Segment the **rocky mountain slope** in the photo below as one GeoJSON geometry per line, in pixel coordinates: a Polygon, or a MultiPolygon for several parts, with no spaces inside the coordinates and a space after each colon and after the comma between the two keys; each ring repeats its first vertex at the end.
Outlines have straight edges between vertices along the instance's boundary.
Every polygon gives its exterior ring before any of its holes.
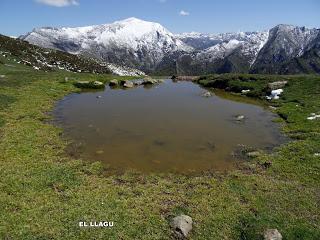
{"type": "Polygon", "coordinates": [[[296,73],[319,73],[319,38],[320,30],[281,24],[267,31],[257,32],[247,32],[216,34],[186,33],[174,35],[158,23],[148,22],[134,18],[130,18],[122,21],[118,21],[111,24],[107,24],[76,28],[38,28],[20,38],[39,46],[56,49],[75,54],[81,54],[107,62],[139,69],[148,73],[159,74],[177,74],[192,75],[210,73],[240,72],[245,73],[281,73],[285,74],[296,73]]]}
{"type": "Polygon", "coordinates": [[[9,58],[18,63],[30,66],[37,70],[52,71],[59,70],[63,70],[75,72],[100,73],[112,73],[118,75],[134,76],[145,75],[145,73],[136,69],[119,66],[115,64],[106,63],[96,60],[98,59],[73,54],[53,49],[39,47],[22,40],[0,35],[0,55],[5,58],[9,58]]]}
{"type": "Polygon", "coordinates": [[[317,42],[319,45],[319,37],[320,31],[317,29],[308,29],[304,27],[298,27],[290,25],[285,25],[281,24],[273,28],[269,31],[269,39],[259,53],[255,62],[252,68],[252,72],[257,73],[281,73],[285,72],[292,73],[299,72],[304,69],[292,68],[288,62],[290,62],[294,59],[298,59],[304,55],[305,55],[307,51],[316,46],[317,42]]]}

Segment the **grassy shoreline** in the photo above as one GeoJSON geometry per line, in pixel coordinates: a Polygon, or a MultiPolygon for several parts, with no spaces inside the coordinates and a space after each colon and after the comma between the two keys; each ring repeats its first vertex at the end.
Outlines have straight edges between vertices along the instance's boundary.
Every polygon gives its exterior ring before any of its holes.
{"type": "MultiPolygon", "coordinates": [[[[188,176],[169,174],[151,174],[145,175],[135,172],[128,172],[122,175],[104,176],[102,163],[72,159],[64,153],[68,142],[61,137],[62,130],[47,123],[50,118],[47,113],[53,108],[56,101],[66,95],[77,90],[72,84],[72,80],[92,80],[107,81],[115,77],[106,75],[77,74],[65,72],[43,73],[21,66],[10,67],[0,64],[0,70],[6,77],[0,80],[0,117],[4,123],[0,128],[0,170],[1,182],[0,201],[2,208],[0,212],[0,239],[170,239],[172,235],[169,226],[170,219],[177,214],[182,213],[190,215],[194,221],[194,227],[189,239],[260,239],[264,230],[268,228],[277,228],[286,239],[320,239],[319,199],[319,182],[320,158],[314,154],[320,152],[320,120],[306,121],[310,113],[320,111],[320,76],[284,76],[290,80],[281,99],[272,103],[284,124],[283,131],[295,140],[278,148],[273,154],[264,154],[243,164],[242,168],[226,173],[208,173],[201,176],[188,176]],[[78,221],[114,221],[114,228],[79,228],[78,221]],[[265,161],[272,162],[271,166],[266,169],[261,166],[265,161]],[[65,76],[69,78],[70,82],[64,83],[65,76]]],[[[236,86],[249,87],[258,93],[266,82],[273,81],[279,77],[246,81],[247,77],[238,78],[234,75],[222,75],[226,78],[235,77],[230,82],[236,86]]],[[[199,83],[208,86],[212,80],[211,75],[199,83]]]]}

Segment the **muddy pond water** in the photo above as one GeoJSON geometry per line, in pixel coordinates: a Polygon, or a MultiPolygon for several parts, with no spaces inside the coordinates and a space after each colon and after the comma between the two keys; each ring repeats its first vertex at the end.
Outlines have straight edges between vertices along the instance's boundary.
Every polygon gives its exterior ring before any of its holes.
{"type": "Polygon", "coordinates": [[[66,97],[58,103],[54,111],[55,122],[64,129],[64,135],[71,140],[77,148],[73,150],[81,153],[81,158],[93,161],[102,161],[107,168],[123,171],[129,169],[133,169],[143,172],[175,172],[188,173],[212,170],[224,171],[234,167],[238,160],[232,155],[240,144],[260,149],[269,149],[283,141],[278,125],[272,121],[276,116],[262,106],[229,98],[227,94],[214,93],[210,98],[201,96],[206,90],[191,82],[175,82],[166,79],[163,83],[148,87],[141,86],[130,89],[112,89],[108,87],[103,91],[95,92],[85,92],[78,94],[72,94],[66,97]],[[234,118],[238,115],[242,115],[246,118],[240,122],[234,118]]]}

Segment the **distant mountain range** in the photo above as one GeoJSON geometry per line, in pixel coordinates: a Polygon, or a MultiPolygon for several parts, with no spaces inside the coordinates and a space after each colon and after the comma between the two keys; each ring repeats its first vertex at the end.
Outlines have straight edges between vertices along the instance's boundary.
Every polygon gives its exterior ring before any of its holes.
{"type": "Polygon", "coordinates": [[[35,29],[19,38],[41,47],[56,49],[74,54],[80,54],[106,62],[138,69],[150,74],[163,74],[196,75],[200,74],[237,72],[242,73],[292,74],[303,73],[320,73],[320,29],[310,29],[289,25],[278,25],[268,31],[213,34],[190,33],[174,34],[159,24],[145,21],[135,18],[131,18],[109,24],[74,28],[56,28],[48,27],[35,29]]]}

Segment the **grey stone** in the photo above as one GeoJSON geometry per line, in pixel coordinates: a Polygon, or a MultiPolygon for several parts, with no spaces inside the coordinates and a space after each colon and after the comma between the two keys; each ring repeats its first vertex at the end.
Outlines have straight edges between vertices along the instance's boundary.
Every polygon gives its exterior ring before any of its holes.
{"type": "Polygon", "coordinates": [[[204,97],[211,97],[213,95],[208,91],[204,93],[201,95],[204,97]]]}
{"type": "Polygon", "coordinates": [[[133,81],[134,85],[138,85],[136,86],[141,85],[145,82],[142,80],[135,80],[133,81]]]}
{"type": "Polygon", "coordinates": [[[119,83],[117,79],[114,79],[109,82],[109,86],[117,86],[119,83]]]}
{"type": "Polygon", "coordinates": [[[280,232],[276,229],[267,229],[264,233],[264,240],[282,240],[282,236],[280,232]]]}
{"type": "Polygon", "coordinates": [[[131,81],[126,81],[123,85],[123,87],[129,88],[133,88],[134,86],[133,82],[131,81]]]}
{"type": "Polygon", "coordinates": [[[142,83],[146,85],[147,84],[153,84],[157,83],[157,81],[151,78],[147,78],[143,80],[145,81],[142,83]]]}
{"type": "Polygon", "coordinates": [[[276,82],[268,83],[268,89],[270,90],[274,90],[282,88],[289,82],[286,81],[278,81],[276,82]]]}
{"type": "Polygon", "coordinates": [[[93,84],[94,87],[100,88],[104,86],[104,83],[103,83],[99,81],[94,81],[93,84]]]}
{"type": "Polygon", "coordinates": [[[182,215],[175,217],[172,221],[171,226],[177,238],[183,239],[187,238],[187,237],[189,233],[192,229],[192,226],[193,222],[191,217],[186,215],[182,215]]]}
{"type": "Polygon", "coordinates": [[[245,116],[243,115],[239,115],[235,116],[235,118],[236,121],[241,121],[245,120],[245,116]]]}

